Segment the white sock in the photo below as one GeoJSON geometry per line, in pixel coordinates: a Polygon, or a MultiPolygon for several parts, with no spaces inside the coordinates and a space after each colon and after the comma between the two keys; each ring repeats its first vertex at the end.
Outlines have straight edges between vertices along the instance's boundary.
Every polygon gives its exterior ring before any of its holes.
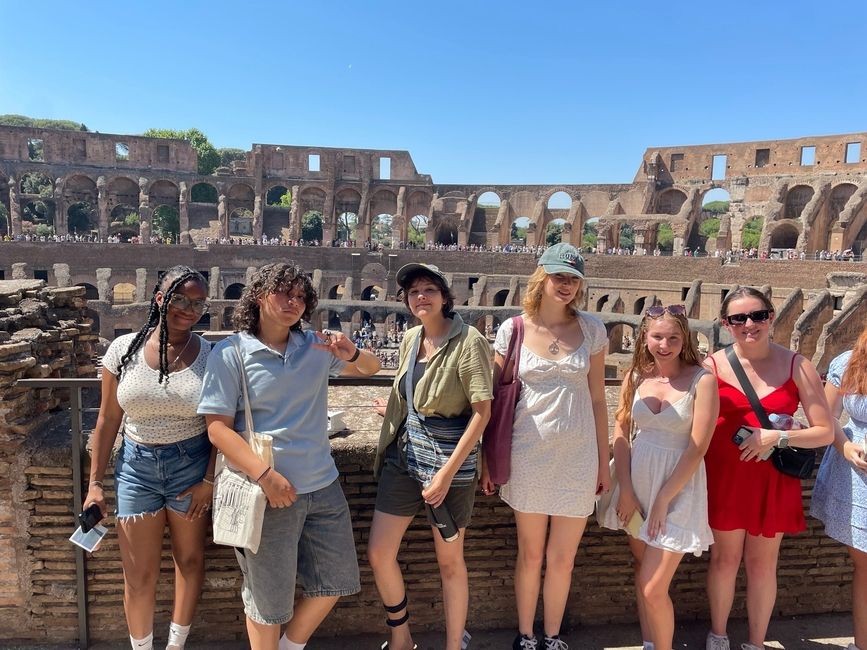
{"type": "Polygon", "coordinates": [[[647,641],[643,641],[643,650],[655,650],[655,647],[653,642],[647,641]]]}
{"type": "Polygon", "coordinates": [[[131,646],[133,650],[153,650],[153,632],[152,632],[146,636],[140,639],[136,639],[130,635],[130,640],[131,646]]]}
{"type": "Polygon", "coordinates": [[[306,647],[306,643],[296,643],[289,640],[285,633],[281,637],[278,646],[278,650],[302,650],[306,647]]]}
{"type": "Polygon", "coordinates": [[[191,625],[182,626],[172,621],[169,628],[169,634],[167,644],[167,650],[183,650],[190,631],[191,625]]]}

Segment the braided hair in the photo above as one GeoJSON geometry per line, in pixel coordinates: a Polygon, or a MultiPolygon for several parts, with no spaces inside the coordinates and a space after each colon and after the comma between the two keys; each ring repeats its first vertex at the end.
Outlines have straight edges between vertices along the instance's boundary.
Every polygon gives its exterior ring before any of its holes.
{"type": "Polygon", "coordinates": [[[177,265],[167,270],[161,274],[153,290],[147,321],[133,339],[120,361],[116,373],[119,381],[123,370],[129,361],[143,345],[149,333],[159,325],[159,372],[158,383],[162,384],[164,378],[168,384],[169,369],[168,356],[168,330],[166,317],[170,301],[176,291],[187,282],[192,280],[207,288],[207,283],[202,275],[197,271],[187,266],[177,265]],[[156,294],[161,290],[163,294],[163,300],[160,306],[156,300],[156,294]]]}

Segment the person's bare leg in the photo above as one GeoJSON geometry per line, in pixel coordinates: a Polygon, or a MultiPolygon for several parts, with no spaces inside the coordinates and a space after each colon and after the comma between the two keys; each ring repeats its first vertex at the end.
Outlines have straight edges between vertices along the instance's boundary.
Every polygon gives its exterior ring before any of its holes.
{"type": "Polygon", "coordinates": [[[118,536],[124,579],[124,608],[130,635],[135,638],[141,639],[152,633],[156,595],[156,587],[159,576],[163,536],[166,523],[165,509],[156,513],[118,519],[118,536]]]}
{"type": "Polygon", "coordinates": [[[543,619],[544,633],[548,636],[555,636],[559,634],[571,585],[575,556],[586,526],[587,518],[551,516],[550,531],[546,547],[546,566],[543,590],[543,619]]]}
{"type": "Polygon", "coordinates": [[[669,593],[669,587],[683,555],[648,546],[645,550],[638,579],[639,586],[645,605],[647,619],[651,634],[650,639],[654,644],[654,650],[672,650],[675,618],[673,605],[669,593]]]}
{"type": "Polygon", "coordinates": [[[306,644],[339,600],[339,596],[319,596],[317,597],[303,598],[296,602],[292,618],[288,623],[285,630],[286,637],[295,644],[306,644]]]}
{"type": "MultiPolygon", "coordinates": [[[[368,561],[373,571],[377,589],[385,606],[393,607],[401,603],[406,596],[405,586],[397,557],[402,539],[413,518],[393,515],[375,510],[371,527],[367,550],[368,561]]],[[[414,644],[408,622],[389,629],[390,633],[389,650],[411,650],[414,644]]],[[[406,607],[398,611],[387,613],[387,619],[398,620],[406,614],[406,607]]]]}
{"type": "Polygon", "coordinates": [[[202,517],[189,521],[177,513],[169,510],[168,519],[175,571],[175,595],[172,619],[174,623],[185,626],[190,625],[200,598],[204,577],[204,548],[207,527],[209,523],[209,517],[202,517]]]}
{"type": "Polygon", "coordinates": [[[467,571],[463,553],[465,528],[459,529],[459,535],[457,539],[451,542],[445,542],[437,529],[432,527],[431,530],[434,537],[436,555],[442,582],[446,629],[446,639],[445,650],[461,650],[461,646],[467,617],[469,595],[467,571]]]}
{"type": "Polygon", "coordinates": [[[277,650],[280,636],[280,630],[281,626],[278,624],[273,625],[261,624],[247,617],[246,624],[251,650],[277,650]]]}
{"type": "Polygon", "coordinates": [[[532,637],[534,621],[541,587],[541,572],[544,556],[549,517],[543,514],[515,512],[518,548],[515,570],[514,584],[518,621],[519,634],[532,637]]]}
{"type": "Polygon", "coordinates": [[[723,531],[713,529],[714,542],[711,546],[711,555],[707,578],[707,589],[711,618],[711,631],[717,636],[727,636],[727,624],[734,599],[737,575],[743,555],[746,534],[745,530],[723,531]]]}
{"type": "Polygon", "coordinates": [[[746,599],[749,628],[749,642],[759,647],[763,646],[777,594],[777,567],[779,550],[783,535],[779,533],[773,538],[747,535],[744,550],[744,560],[747,578],[747,595],[746,599]]]}
{"type": "Polygon", "coordinates": [[[634,585],[641,632],[643,641],[651,641],[651,630],[647,619],[646,608],[643,595],[639,585],[639,578],[644,554],[646,547],[645,543],[630,536],[627,536],[629,546],[634,558],[634,585]]]}

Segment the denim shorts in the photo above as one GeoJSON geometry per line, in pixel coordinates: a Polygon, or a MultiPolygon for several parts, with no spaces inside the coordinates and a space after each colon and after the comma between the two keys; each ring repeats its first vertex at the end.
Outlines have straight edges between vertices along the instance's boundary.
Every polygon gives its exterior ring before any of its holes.
{"type": "Polygon", "coordinates": [[[292,619],[296,581],[303,586],[303,597],[340,596],[351,595],[360,592],[360,577],[349,509],[339,481],[335,480],[329,486],[310,493],[298,495],[298,500],[289,508],[266,508],[260,545],[257,553],[236,549],[236,554],[243,576],[242,598],[246,616],[257,623],[269,625],[285,623],[292,619]]]}
{"type": "Polygon", "coordinates": [[[125,436],[116,462],[115,475],[117,504],[116,517],[123,518],[156,513],[167,507],[178,514],[186,514],[192,499],[190,495],[182,499],[176,499],[179,494],[202,481],[208,466],[212,447],[207,434],[202,434],[176,443],[157,445],[146,445],[136,442],[125,436]]]}

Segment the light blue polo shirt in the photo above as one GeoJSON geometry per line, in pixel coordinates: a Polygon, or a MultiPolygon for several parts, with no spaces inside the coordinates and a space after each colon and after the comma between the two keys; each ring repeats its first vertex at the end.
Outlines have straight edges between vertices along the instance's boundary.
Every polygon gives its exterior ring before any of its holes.
{"type": "Polygon", "coordinates": [[[202,393],[197,412],[203,415],[235,416],[235,431],[244,431],[244,410],[239,363],[233,343],[240,348],[246,373],[254,428],[257,433],[272,435],[275,469],[292,483],[300,495],[328,487],[338,476],[327,434],[327,394],[328,378],[339,374],[346,364],[329,353],[312,347],[317,338],[314,333],[292,331],[284,355],[269,348],[252,335],[242,332],[227,338],[217,344],[210,353],[204,375],[202,393]]]}

